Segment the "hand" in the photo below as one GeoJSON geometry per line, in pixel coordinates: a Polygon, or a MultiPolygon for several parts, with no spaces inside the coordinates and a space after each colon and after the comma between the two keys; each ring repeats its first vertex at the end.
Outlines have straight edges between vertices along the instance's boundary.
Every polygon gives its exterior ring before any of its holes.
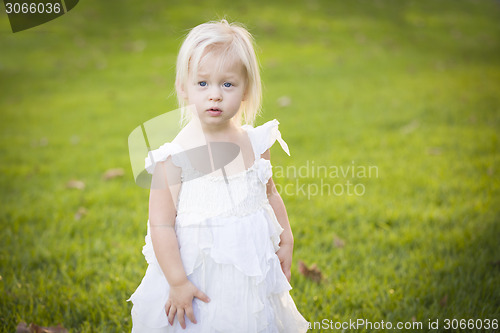
{"type": "Polygon", "coordinates": [[[173,325],[176,314],[182,328],[185,329],[186,325],[184,316],[185,314],[192,323],[196,324],[192,304],[194,297],[196,297],[204,302],[208,303],[210,300],[206,294],[201,291],[188,280],[186,279],[185,281],[177,285],[170,287],[169,298],[165,306],[165,309],[170,325],[173,325]]]}
{"type": "Polygon", "coordinates": [[[280,248],[276,253],[280,261],[281,266],[282,270],[288,281],[290,281],[291,277],[291,268],[293,252],[293,244],[287,243],[283,244],[280,244],[280,248]]]}

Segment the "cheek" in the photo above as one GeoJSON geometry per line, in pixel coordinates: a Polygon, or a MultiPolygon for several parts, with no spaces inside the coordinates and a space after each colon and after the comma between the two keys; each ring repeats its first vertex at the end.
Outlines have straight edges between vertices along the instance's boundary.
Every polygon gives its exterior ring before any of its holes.
{"type": "Polygon", "coordinates": [[[240,90],[233,92],[232,97],[232,99],[236,102],[242,101],[244,96],[244,91],[242,89],[238,89],[240,90]]]}
{"type": "Polygon", "coordinates": [[[188,90],[187,99],[188,97],[189,101],[194,102],[199,101],[201,97],[200,94],[200,92],[195,88],[197,87],[190,87],[188,90]]]}

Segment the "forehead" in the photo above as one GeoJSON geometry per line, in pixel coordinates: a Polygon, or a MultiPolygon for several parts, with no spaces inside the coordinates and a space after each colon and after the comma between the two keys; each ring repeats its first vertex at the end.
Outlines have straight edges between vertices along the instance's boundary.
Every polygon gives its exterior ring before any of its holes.
{"type": "Polygon", "coordinates": [[[231,52],[226,52],[218,50],[209,50],[204,52],[198,64],[197,68],[194,68],[194,73],[191,74],[200,75],[223,74],[243,75],[247,74],[246,73],[245,68],[240,58],[235,54],[231,52]]]}

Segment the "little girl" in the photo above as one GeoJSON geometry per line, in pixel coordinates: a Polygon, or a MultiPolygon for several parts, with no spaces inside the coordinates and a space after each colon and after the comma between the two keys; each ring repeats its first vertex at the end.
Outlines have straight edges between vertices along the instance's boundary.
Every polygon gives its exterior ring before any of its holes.
{"type": "Polygon", "coordinates": [[[190,31],[179,52],[177,63],[176,87],[185,125],[173,140],[150,152],[146,160],[146,170],[152,175],[147,236],[143,252],[149,265],[141,284],[130,298],[132,302],[133,333],[202,332],[244,333],[249,332],[306,332],[308,324],[298,311],[289,293],[291,287],[289,283],[293,248],[293,238],[284,204],[274,185],[269,150],[276,140],[289,156],[288,148],[278,129],[278,120],[273,120],[255,128],[251,126],[260,108],[261,98],[260,76],[251,36],[243,27],[223,21],[200,24],[190,31]]]}

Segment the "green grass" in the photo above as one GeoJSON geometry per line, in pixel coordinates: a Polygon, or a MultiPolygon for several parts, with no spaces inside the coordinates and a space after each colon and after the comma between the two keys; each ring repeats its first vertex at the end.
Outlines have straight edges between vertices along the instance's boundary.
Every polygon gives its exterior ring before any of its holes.
{"type": "Polygon", "coordinates": [[[464,319],[500,319],[500,273],[498,247],[500,236],[500,93],[500,4],[496,1],[374,1],[240,2],[230,6],[222,1],[115,2],[90,0],[81,2],[67,15],[34,29],[12,35],[5,12],[0,12],[0,224],[0,332],[13,332],[20,320],[46,326],[61,323],[73,332],[130,332],[130,303],[125,302],[142,278],[147,266],[141,252],[146,227],[148,192],[134,184],[128,158],[127,135],[140,123],[177,107],[173,92],[175,57],[185,31],[197,24],[223,16],[246,24],[257,40],[264,84],[264,112],[257,124],[276,117],[293,156],[289,158],[275,146],[272,151],[274,167],[329,166],[377,166],[378,177],[275,177],[275,182],[292,190],[282,194],[296,239],[292,279],[292,295],[307,320],[421,321],[427,331],[427,320],[464,319]],[[300,186],[347,184],[363,184],[365,195],[305,195],[293,192],[300,186]],[[298,260],[317,264],[325,279],[318,285],[298,273],[298,260]],[[125,169],[125,177],[103,182],[101,175],[108,169],[117,167],[125,169]],[[64,185],[72,178],[86,182],[84,190],[68,189],[64,185]],[[277,98],[288,95],[292,102],[288,107],[279,107],[277,98]],[[75,214],[83,206],[88,214],[78,221],[75,214]],[[333,242],[337,237],[344,241],[344,247],[333,242]]]}

